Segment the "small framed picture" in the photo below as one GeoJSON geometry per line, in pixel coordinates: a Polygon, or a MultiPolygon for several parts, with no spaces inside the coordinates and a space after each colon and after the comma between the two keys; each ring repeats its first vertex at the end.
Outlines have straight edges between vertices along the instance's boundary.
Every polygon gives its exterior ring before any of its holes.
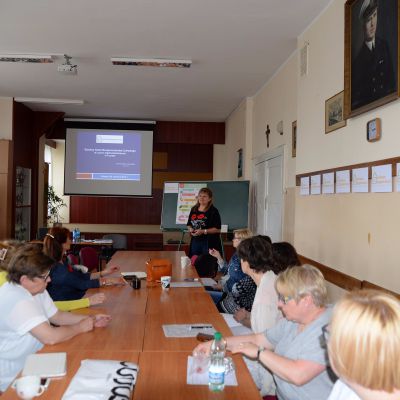
{"type": "Polygon", "coordinates": [[[240,149],[237,151],[238,155],[237,173],[237,177],[239,178],[243,176],[243,151],[244,150],[240,149]]]}
{"type": "Polygon", "coordinates": [[[367,134],[367,140],[370,142],[374,142],[380,140],[381,136],[381,120],[380,118],[376,118],[367,122],[367,131],[366,136],[367,134]]]}
{"type": "Polygon", "coordinates": [[[292,122],[292,158],[295,158],[296,156],[297,138],[297,120],[292,122]]]}
{"type": "Polygon", "coordinates": [[[344,98],[344,91],[339,93],[326,100],[325,105],[325,132],[326,134],[343,127],[346,126],[346,121],[344,118],[343,110],[344,98]]]}

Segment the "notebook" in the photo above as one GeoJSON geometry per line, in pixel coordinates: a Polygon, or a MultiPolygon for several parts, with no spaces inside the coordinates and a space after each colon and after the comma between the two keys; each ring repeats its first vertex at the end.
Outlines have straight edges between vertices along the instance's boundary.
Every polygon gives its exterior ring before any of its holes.
{"type": "Polygon", "coordinates": [[[23,376],[35,375],[43,378],[50,377],[60,377],[66,375],[66,363],[67,361],[65,352],[58,353],[52,353],[32,354],[27,357],[22,373],[23,376]]]}

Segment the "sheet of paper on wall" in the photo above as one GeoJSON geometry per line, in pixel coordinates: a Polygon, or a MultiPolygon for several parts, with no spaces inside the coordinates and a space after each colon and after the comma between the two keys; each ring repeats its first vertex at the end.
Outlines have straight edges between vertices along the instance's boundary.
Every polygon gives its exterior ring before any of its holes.
{"type": "Polygon", "coordinates": [[[396,166],[396,191],[399,192],[400,192],[400,163],[397,163],[396,166]]]}
{"type": "Polygon", "coordinates": [[[375,166],[372,167],[371,180],[371,192],[392,192],[393,189],[392,184],[392,164],[385,164],[387,165],[375,166]]]}
{"type": "Polygon", "coordinates": [[[308,197],[309,193],[310,185],[309,181],[309,177],[303,177],[301,178],[300,189],[300,195],[307,195],[308,197]]]}
{"type": "Polygon", "coordinates": [[[337,171],[336,174],[336,193],[350,193],[350,170],[345,170],[341,171],[337,171]]]}
{"type": "Polygon", "coordinates": [[[317,195],[321,194],[321,175],[312,175],[311,178],[311,195],[317,195]]]}
{"type": "Polygon", "coordinates": [[[178,193],[178,182],[165,182],[164,187],[164,193],[178,193]]]}
{"type": "Polygon", "coordinates": [[[331,173],[327,173],[323,174],[322,193],[325,194],[333,194],[334,192],[334,172],[329,172],[331,173]]]}
{"type": "Polygon", "coordinates": [[[355,193],[367,193],[368,191],[368,167],[354,169],[352,169],[352,192],[355,193]]]}

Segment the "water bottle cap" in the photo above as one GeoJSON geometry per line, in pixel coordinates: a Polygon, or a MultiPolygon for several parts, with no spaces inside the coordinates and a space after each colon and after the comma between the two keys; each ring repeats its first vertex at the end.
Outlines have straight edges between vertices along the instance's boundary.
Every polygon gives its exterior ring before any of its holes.
{"type": "Polygon", "coordinates": [[[214,337],[215,340],[221,340],[222,338],[222,336],[220,332],[215,332],[214,337]]]}

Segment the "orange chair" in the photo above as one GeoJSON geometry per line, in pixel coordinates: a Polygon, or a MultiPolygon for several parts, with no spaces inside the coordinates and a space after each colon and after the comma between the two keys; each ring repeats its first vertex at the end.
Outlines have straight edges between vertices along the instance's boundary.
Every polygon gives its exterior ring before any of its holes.
{"type": "Polygon", "coordinates": [[[97,251],[91,247],[84,247],[80,250],[79,255],[81,264],[85,266],[90,270],[88,271],[98,270],[99,266],[99,259],[97,251]]]}

